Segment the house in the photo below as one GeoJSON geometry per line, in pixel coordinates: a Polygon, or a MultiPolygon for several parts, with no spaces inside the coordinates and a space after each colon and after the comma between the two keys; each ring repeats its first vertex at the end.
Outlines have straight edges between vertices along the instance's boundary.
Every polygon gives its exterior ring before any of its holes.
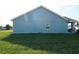
{"type": "Polygon", "coordinates": [[[69,18],[61,16],[52,11],[51,11],[48,9],[42,6],[39,7],[31,11],[24,14],[13,19],[13,33],[69,33],[68,30],[68,23],[71,23],[71,27],[72,31],[70,32],[75,32],[75,30],[74,23],[77,22],[72,19],[70,21],[69,18]]]}
{"type": "Polygon", "coordinates": [[[68,32],[72,32],[75,33],[78,29],[77,25],[78,21],[70,18],[64,16],[65,20],[66,18],[68,22],[68,30],[71,30],[68,32]]]}
{"type": "Polygon", "coordinates": [[[6,30],[6,27],[0,26],[0,30],[6,30]]]}
{"type": "Polygon", "coordinates": [[[2,30],[2,26],[0,26],[0,30],[2,30]]]}

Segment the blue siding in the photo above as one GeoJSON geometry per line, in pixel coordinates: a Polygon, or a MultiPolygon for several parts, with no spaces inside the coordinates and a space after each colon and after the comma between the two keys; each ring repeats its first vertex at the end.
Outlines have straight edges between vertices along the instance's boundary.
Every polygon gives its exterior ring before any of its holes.
{"type": "Polygon", "coordinates": [[[43,8],[40,8],[36,10],[27,14],[25,14],[20,17],[19,17],[15,20],[14,20],[13,24],[14,22],[14,28],[13,26],[14,30],[14,33],[68,33],[68,25],[66,24],[68,24],[63,18],[59,17],[53,13],[43,8]],[[49,29],[45,28],[48,27],[49,27],[49,29]]]}

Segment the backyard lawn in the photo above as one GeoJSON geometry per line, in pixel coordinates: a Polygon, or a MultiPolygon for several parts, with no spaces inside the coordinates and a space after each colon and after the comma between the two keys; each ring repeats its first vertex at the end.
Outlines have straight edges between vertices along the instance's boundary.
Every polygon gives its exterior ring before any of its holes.
{"type": "Polygon", "coordinates": [[[73,54],[71,53],[75,54],[73,53],[79,53],[79,34],[39,34],[41,33],[37,34],[12,34],[12,30],[5,30],[7,31],[3,30],[5,31],[0,31],[0,54],[73,54]]]}

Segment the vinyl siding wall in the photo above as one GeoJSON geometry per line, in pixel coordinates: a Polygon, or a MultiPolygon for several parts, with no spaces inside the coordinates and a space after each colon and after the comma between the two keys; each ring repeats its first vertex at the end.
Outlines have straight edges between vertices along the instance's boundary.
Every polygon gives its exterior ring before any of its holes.
{"type": "Polygon", "coordinates": [[[53,13],[51,13],[51,12],[46,10],[42,8],[39,9],[30,13],[26,14],[23,15],[18,18],[16,18],[13,22],[14,25],[13,26],[14,33],[68,33],[68,25],[67,24],[69,23],[65,22],[67,21],[58,16],[53,13]],[[45,28],[48,27],[49,27],[49,29],[45,28]]]}

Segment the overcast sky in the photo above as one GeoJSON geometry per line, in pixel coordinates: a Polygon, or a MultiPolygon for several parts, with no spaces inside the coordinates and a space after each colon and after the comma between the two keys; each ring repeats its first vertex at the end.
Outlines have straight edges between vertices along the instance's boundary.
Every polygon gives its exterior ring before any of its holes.
{"type": "Polygon", "coordinates": [[[63,16],[65,16],[70,17],[74,19],[78,19],[79,17],[79,0],[0,0],[0,27],[1,25],[4,26],[7,24],[11,24],[12,26],[12,22],[11,19],[15,18],[13,17],[17,17],[17,16],[29,11],[35,8],[36,8],[41,5],[59,14],[63,16]]]}

